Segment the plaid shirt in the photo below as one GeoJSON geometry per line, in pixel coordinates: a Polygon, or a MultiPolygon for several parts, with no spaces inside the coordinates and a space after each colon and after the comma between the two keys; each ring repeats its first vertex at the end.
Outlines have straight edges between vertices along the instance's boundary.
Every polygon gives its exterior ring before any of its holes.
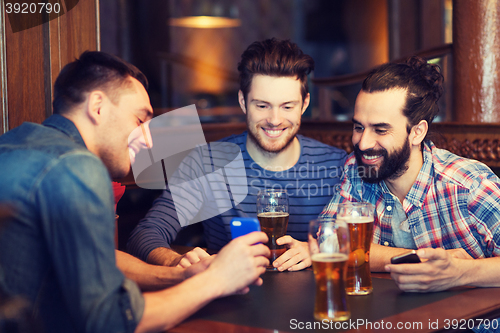
{"type": "MultiPolygon", "coordinates": [[[[474,258],[500,256],[500,179],[485,165],[477,161],[463,158],[441,149],[436,148],[431,141],[424,143],[423,156],[423,165],[414,183],[402,204],[407,215],[410,231],[418,248],[442,248],[446,249],[463,248],[474,258]]],[[[373,242],[393,247],[391,221],[393,215],[395,202],[387,186],[384,181],[374,184],[363,182],[359,176],[355,157],[351,153],[344,166],[344,172],[339,189],[331,201],[324,209],[321,215],[334,215],[336,211],[335,204],[349,200],[354,201],[368,201],[376,207],[373,242]]]]}

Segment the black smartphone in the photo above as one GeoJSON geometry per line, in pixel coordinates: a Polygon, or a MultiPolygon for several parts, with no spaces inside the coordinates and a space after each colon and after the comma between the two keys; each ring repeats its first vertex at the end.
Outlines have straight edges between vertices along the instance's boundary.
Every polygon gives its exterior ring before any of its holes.
{"type": "Polygon", "coordinates": [[[395,256],[391,258],[391,264],[413,263],[419,263],[421,262],[415,250],[399,255],[395,256]]]}
{"type": "Polygon", "coordinates": [[[233,239],[237,237],[242,236],[251,232],[260,231],[260,224],[257,218],[243,217],[233,218],[230,223],[231,234],[233,239]]]}

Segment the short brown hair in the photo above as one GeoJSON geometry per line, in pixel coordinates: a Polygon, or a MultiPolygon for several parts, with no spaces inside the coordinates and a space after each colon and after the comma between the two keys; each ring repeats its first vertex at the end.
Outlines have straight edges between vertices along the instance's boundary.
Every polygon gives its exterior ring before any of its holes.
{"type": "Polygon", "coordinates": [[[303,101],[310,90],[308,88],[307,75],[314,70],[314,60],[308,55],[304,54],[300,48],[294,43],[289,40],[278,40],[273,38],[258,42],[254,42],[243,52],[240,63],[238,65],[238,70],[240,74],[240,88],[246,100],[251,87],[252,80],[254,75],[258,74],[279,77],[295,77],[301,81],[301,93],[303,101]]]}
{"type": "Polygon", "coordinates": [[[131,86],[129,78],[136,78],[147,90],[148,86],[148,82],[144,74],[134,66],[113,55],[102,52],[94,51],[85,51],[79,58],[65,66],[61,71],[55,82],[54,89],[53,114],[63,114],[69,111],[73,107],[83,102],[85,98],[85,94],[97,89],[101,89],[110,94],[111,99],[115,104],[119,94],[116,88],[127,88],[127,86],[131,86]]]}

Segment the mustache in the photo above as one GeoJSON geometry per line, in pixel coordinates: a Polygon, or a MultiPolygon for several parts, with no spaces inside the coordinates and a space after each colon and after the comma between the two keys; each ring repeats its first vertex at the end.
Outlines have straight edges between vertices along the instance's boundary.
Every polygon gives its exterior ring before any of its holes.
{"type": "Polygon", "coordinates": [[[365,150],[364,151],[360,149],[358,144],[357,143],[354,147],[354,151],[357,156],[361,157],[362,155],[371,156],[378,156],[380,155],[385,157],[386,155],[387,157],[387,150],[385,149],[373,149],[373,148],[365,150]]]}

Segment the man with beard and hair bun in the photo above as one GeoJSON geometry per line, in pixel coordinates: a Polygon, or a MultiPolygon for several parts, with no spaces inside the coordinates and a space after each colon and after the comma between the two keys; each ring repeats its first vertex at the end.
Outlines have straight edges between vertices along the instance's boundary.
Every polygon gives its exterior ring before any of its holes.
{"type": "MultiPolygon", "coordinates": [[[[218,250],[232,239],[229,224],[233,217],[256,216],[256,195],[260,189],[286,189],[289,196],[290,216],[286,235],[275,241],[280,245],[286,245],[287,251],[274,261],[273,265],[280,271],[294,271],[303,269],[311,265],[307,244],[308,222],[317,216],[330,199],[338,185],[347,154],[343,151],[297,134],[301,123],[301,117],[309,105],[310,99],[307,76],[314,69],[314,61],[295,44],[287,40],[270,39],[252,44],[243,52],[238,68],[240,75],[240,88],[238,99],[241,109],[246,114],[247,132],[221,139],[221,142],[237,144],[241,152],[245,166],[246,178],[240,188],[230,187],[230,190],[248,193],[240,203],[235,205],[232,200],[230,210],[220,206],[223,200],[214,201],[213,205],[225,212],[202,221],[208,249],[218,250]]],[[[128,244],[129,252],[150,263],[185,267],[208,255],[198,247],[182,257],[168,247],[182,227],[178,220],[185,221],[198,214],[204,206],[211,206],[210,197],[226,192],[229,187],[223,182],[222,187],[216,190],[213,183],[203,185],[199,177],[190,177],[196,181],[184,182],[182,198],[173,200],[171,188],[167,188],[155,202],[145,218],[141,220],[131,235],[128,244]]],[[[203,174],[196,157],[202,155],[195,152],[182,161],[180,169],[195,175],[203,174]]]]}
{"type": "Polygon", "coordinates": [[[427,292],[443,290],[462,285],[470,285],[486,287],[500,286],[500,223],[500,180],[488,167],[477,161],[463,158],[445,150],[436,148],[432,142],[426,138],[430,124],[439,112],[437,103],[443,91],[442,85],[443,79],[438,66],[427,63],[419,57],[411,57],[406,63],[398,64],[393,63],[385,64],[372,71],[364,81],[356,100],[353,121],[353,138],[354,152],[347,158],[340,188],[320,215],[327,216],[336,215],[336,204],[348,201],[365,201],[373,204],[375,208],[374,236],[371,251],[371,271],[388,271],[401,290],[413,292],[427,292]],[[409,251],[414,248],[423,263],[390,265],[390,258],[409,251]]]}

